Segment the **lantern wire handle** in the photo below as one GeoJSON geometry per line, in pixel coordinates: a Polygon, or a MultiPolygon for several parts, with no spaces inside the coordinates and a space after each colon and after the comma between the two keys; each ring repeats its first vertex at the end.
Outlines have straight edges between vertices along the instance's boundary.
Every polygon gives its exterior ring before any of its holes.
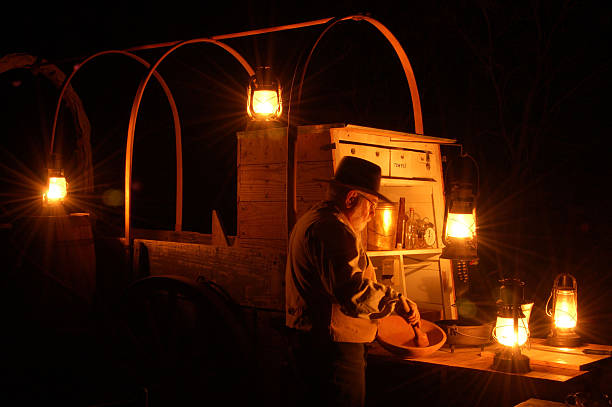
{"type": "MultiPolygon", "coordinates": [[[[479,167],[477,161],[469,154],[464,152],[463,145],[459,143],[454,143],[450,144],[446,144],[445,146],[454,146],[460,148],[459,157],[463,158],[467,158],[471,160],[473,164],[475,169],[476,179],[476,191],[475,198],[478,198],[479,194],[480,177],[479,172],[479,167]]],[[[447,167],[445,171],[444,178],[447,179],[449,168],[452,163],[452,160],[447,167]]]]}
{"type": "Polygon", "coordinates": [[[476,161],[472,156],[468,154],[463,152],[463,148],[461,151],[461,157],[468,158],[473,162],[475,168],[476,176],[476,191],[475,198],[478,198],[479,194],[479,187],[480,183],[479,179],[480,179],[479,173],[479,169],[478,165],[476,161]]]}
{"type": "Polygon", "coordinates": [[[577,293],[576,285],[575,287],[576,282],[574,277],[570,274],[566,273],[561,273],[556,276],[554,281],[553,283],[553,287],[550,293],[545,306],[545,311],[547,316],[552,317],[553,315],[552,309],[549,309],[549,305],[551,298],[552,298],[555,291],[558,286],[558,282],[559,280],[564,274],[572,278],[574,289],[577,293]]]}
{"type": "MultiPolygon", "coordinates": [[[[551,299],[553,295],[553,291],[551,291],[547,300],[545,307],[545,311],[547,316],[552,317],[552,309],[549,309],[549,304],[551,299]]],[[[554,288],[553,289],[554,291],[554,288]]]]}

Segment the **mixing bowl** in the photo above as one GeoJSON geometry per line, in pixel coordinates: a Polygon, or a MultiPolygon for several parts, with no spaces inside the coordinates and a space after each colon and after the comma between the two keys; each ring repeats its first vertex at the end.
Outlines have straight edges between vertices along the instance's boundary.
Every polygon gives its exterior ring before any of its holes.
{"type": "Polygon", "coordinates": [[[415,342],[415,334],[412,326],[405,321],[401,316],[393,314],[379,321],[377,341],[384,348],[390,352],[408,358],[416,358],[428,356],[440,348],[445,342],[447,337],[444,331],[437,325],[429,321],[421,319],[421,330],[427,335],[430,345],[426,347],[418,347],[415,342]]]}

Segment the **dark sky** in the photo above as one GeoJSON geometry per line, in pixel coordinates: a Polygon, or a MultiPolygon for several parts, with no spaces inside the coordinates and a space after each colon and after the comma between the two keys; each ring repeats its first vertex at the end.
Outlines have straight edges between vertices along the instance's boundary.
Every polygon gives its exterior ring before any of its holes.
{"type": "MultiPolygon", "coordinates": [[[[39,56],[69,72],[73,64],[98,51],[188,39],[365,12],[385,24],[399,40],[411,61],[420,93],[425,135],[457,139],[479,164],[480,176],[479,214],[484,257],[492,270],[500,267],[529,276],[533,270],[551,275],[569,269],[610,286],[608,258],[612,251],[608,197],[610,120],[607,107],[611,88],[610,29],[612,25],[609,1],[587,1],[329,2],[218,2],[213,6],[166,3],[137,6],[106,2],[66,6],[54,3],[38,6],[14,6],[2,14],[12,25],[3,25],[1,55],[21,52],[39,56]]],[[[209,233],[211,209],[218,209],[230,234],[235,232],[235,132],[245,130],[243,94],[248,78],[240,66],[224,52],[211,46],[189,46],[169,58],[159,69],[173,91],[181,116],[184,135],[185,188],[184,229],[209,233]]],[[[305,123],[343,122],[408,132],[414,131],[409,91],[395,54],[381,35],[367,23],[341,23],[322,40],[310,64],[304,87],[302,118],[305,123]]],[[[129,111],[143,68],[116,56],[93,62],[77,74],[71,84],[82,99],[91,124],[97,201],[108,224],[122,223],[122,208],[105,207],[100,197],[110,189],[123,189],[123,154],[129,111]]],[[[153,85],[146,93],[138,123],[134,159],[134,222],[137,227],[173,228],[174,207],[174,155],[170,115],[162,93],[153,85]]],[[[3,148],[24,162],[34,155],[43,158],[57,93],[24,71],[0,75],[5,106],[3,119],[14,132],[24,132],[13,144],[4,137],[3,148]]],[[[271,64],[282,81],[286,98],[297,62],[303,61],[323,27],[312,28],[226,41],[244,55],[251,65],[271,64]]],[[[163,50],[138,52],[144,59],[155,62],[163,50]]],[[[450,158],[458,151],[446,150],[450,158]]]]}

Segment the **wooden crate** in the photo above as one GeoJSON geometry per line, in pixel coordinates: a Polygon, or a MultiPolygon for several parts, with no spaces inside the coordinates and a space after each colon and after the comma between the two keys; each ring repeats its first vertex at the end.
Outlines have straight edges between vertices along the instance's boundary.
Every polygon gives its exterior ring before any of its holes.
{"type": "Polygon", "coordinates": [[[285,252],[291,227],[289,220],[292,216],[293,206],[290,195],[293,187],[289,172],[290,168],[295,168],[296,216],[301,216],[310,206],[325,198],[326,184],[314,179],[327,179],[333,177],[333,161],[330,134],[330,128],[338,124],[302,126],[297,129],[296,156],[295,164],[289,157],[290,135],[286,128],[272,128],[264,130],[247,131],[238,133],[238,172],[237,195],[238,199],[237,234],[240,247],[263,248],[285,252]]]}
{"type": "Polygon", "coordinates": [[[269,249],[285,253],[288,230],[287,221],[287,179],[288,133],[287,128],[271,128],[252,131],[238,132],[237,139],[237,168],[238,172],[237,185],[237,239],[239,247],[269,249]]]}

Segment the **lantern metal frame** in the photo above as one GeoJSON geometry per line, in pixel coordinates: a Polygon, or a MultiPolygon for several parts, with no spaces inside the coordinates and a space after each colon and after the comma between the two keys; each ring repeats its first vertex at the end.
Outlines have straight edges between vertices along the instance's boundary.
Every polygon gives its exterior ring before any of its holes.
{"type": "Polygon", "coordinates": [[[282,94],[282,88],[279,80],[274,75],[270,67],[268,66],[262,66],[256,68],[255,74],[250,77],[247,92],[247,112],[250,118],[255,121],[274,121],[279,119],[283,111],[282,94]],[[275,111],[265,114],[256,112],[254,107],[255,95],[257,91],[271,91],[276,93],[277,101],[277,105],[275,111]]]}
{"type": "MultiPolygon", "coordinates": [[[[501,280],[500,294],[500,298],[497,302],[498,310],[498,316],[513,319],[514,335],[518,339],[519,322],[525,317],[522,308],[524,302],[524,282],[515,278],[501,280]]],[[[503,347],[503,349],[495,353],[493,362],[492,369],[499,371],[514,373],[525,373],[531,371],[529,357],[521,353],[520,345],[515,341],[513,346],[507,346],[500,343],[503,347]]],[[[529,333],[527,329],[527,342],[529,339],[529,333]]]]}
{"type": "Polygon", "coordinates": [[[551,346],[558,347],[579,347],[582,343],[582,339],[576,332],[576,327],[571,327],[565,328],[556,326],[555,317],[558,291],[565,290],[573,292],[576,309],[576,320],[577,318],[577,282],[574,276],[568,273],[560,273],[555,277],[552,290],[547,301],[545,309],[547,316],[552,317],[552,328],[546,342],[551,346]],[[549,304],[552,298],[552,309],[549,309],[549,304]]]}

